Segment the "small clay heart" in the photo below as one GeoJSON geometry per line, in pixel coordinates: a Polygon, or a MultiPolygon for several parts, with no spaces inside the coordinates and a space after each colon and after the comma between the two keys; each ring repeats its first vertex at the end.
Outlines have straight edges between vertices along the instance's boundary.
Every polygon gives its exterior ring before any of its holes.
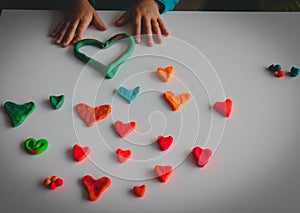
{"type": "Polygon", "coordinates": [[[191,99],[191,95],[188,93],[183,93],[182,95],[176,96],[175,93],[171,92],[172,91],[168,91],[163,94],[164,99],[171,105],[173,111],[177,111],[178,110],[187,102],[191,99]]]}
{"type": "Polygon", "coordinates": [[[127,100],[130,104],[136,99],[139,94],[140,90],[140,87],[137,87],[131,90],[128,90],[127,88],[120,86],[117,91],[118,91],[119,95],[120,95],[127,100]]]}
{"type": "Polygon", "coordinates": [[[118,120],[118,121],[115,122],[114,125],[116,131],[119,135],[120,137],[124,138],[130,133],[134,130],[136,129],[136,124],[135,122],[123,123],[123,122],[118,120]]]}
{"type": "Polygon", "coordinates": [[[82,147],[77,144],[76,143],[73,147],[73,152],[74,160],[78,162],[82,161],[83,160],[87,157],[90,152],[90,148],[88,147],[82,147]]]}
{"type": "Polygon", "coordinates": [[[212,151],[209,149],[203,149],[200,147],[195,147],[192,152],[193,152],[194,157],[198,166],[202,168],[207,164],[212,155],[212,151]]]}
{"type": "Polygon", "coordinates": [[[158,67],[160,68],[157,69],[158,75],[162,81],[167,82],[168,82],[170,78],[173,73],[174,68],[172,67],[174,66],[169,66],[165,68],[158,67]]]}
{"type": "Polygon", "coordinates": [[[48,147],[48,141],[45,139],[43,139],[37,140],[33,138],[29,138],[24,142],[24,146],[27,152],[34,155],[39,154],[46,151],[48,147]]]}
{"type": "Polygon", "coordinates": [[[171,136],[166,137],[162,136],[159,136],[157,141],[160,147],[161,151],[165,151],[166,150],[172,145],[173,141],[173,137],[171,136]]]}
{"type": "Polygon", "coordinates": [[[144,184],[145,185],[138,186],[134,186],[132,190],[133,190],[133,192],[136,196],[141,198],[142,197],[144,196],[147,188],[148,187],[144,184]]]}
{"type": "Polygon", "coordinates": [[[227,99],[223,102],[216,102],[213,107],[214,107],[215,110],[225,117],[228,118],[230,117],[232,110],[232,106],[233,104],[231,99],[227,99]]]}
{"type": "Polygon", "coordinates": [[[170,166],[162,166],[156,165],[158,166],[155,166],[154,170],[157,176],[158,180],[162,182],[162,183],[166,183],[169,178],[171,175],[173,171],[173,168],[170,166]]]}
{"type": "Polygon", "coordinates": [[[64,102],[64,97],[65,99],[64,95],[57,96],[53,96],[53,95],[49,97],[50,102],[54,109],[58,109],[61,108],[64,102]]]}
{"type": "Polygon", "coordinates": [[[86,124],[89,127],[93,126],[96,122],[105,118],[110,114],[111,110],[111,106],[109,105],[102,105],[95,108],[94,108],[83,103],[81,103],[76,106],[76,109],[80,117],[86,124]]]}
{"type": "Polygon", "coordinates": [[[131,150],[123,150],[119,148],[118,150],[117,148],[116,154],[117,152],[119,162],[122,163],[126,162],[129,158],[130,160],[130,158],[132,154],[131,150]]]}
{"type": "Polygon", "coordinates": [[[101,178],[96,180],[91,176],[89,175],[87,175],[82,178],[82,182],[83,184],[86,188],[89,194],[89,200],[92,201],[96,201],[101,195],[111,184],[111,180],[107,177],[105,177],[105,176],[101,178]]]}

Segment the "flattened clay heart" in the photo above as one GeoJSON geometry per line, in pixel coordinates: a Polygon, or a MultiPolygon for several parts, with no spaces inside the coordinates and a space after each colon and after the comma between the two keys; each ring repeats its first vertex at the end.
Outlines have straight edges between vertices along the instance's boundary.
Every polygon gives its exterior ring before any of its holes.
{"type": "Polygon", "coordinates": [[[49,97],[50,102],[54,109],[58,109],[61,108],[64,102],[65,95],[64,97],[64,95],[57,96],[53,96],[53,95],[49,97]]]}
{"type": "Polygon", "coordinates": [[[119,150],[118,148],[116,152],[118,156],[118,158],[120,163],[125,163],[129,158],[130,160],[130,158],[132,154],[131,150],[123,150],[119,148],[119,150]]]}
{"type": "Polygon", "coordinates": [[[131,103],[136,99],[139,94],[140,90],[140,87],[137,87],[131,90],[128,90],[127,88],[120,86],[117,91],[118,91],[118,93],[130,103],[131,103]]]}
{"type": "Polygon", "coordinates": [[[136,124],[135,122],[123,123],[123,122],[119,120],[115,122],[114,125],[115,128],[117,133],[118,133],[120,137],[124,138],[125,137],[134,130],[136,129],[136,124]]]}
{"type": "Polygon", "coordinates": [[[105,177],[105,176],[101,178],[96,180],[91,176],[89,175],[87,175],[82,178],[82,182],[83,184],[86,188],[89,194],[89,200],[92,201],[96,201],[101,195],[111,184],[111,180],[107,177],[105,177]]]}
{"type": "Polygon", "coordinates": [[[39,154],[47,150],[48,146],[48,141],[45,139],[43,139],[37,140],[33,138],[29,138],[24,142],[24,146],[27,152],[34,155],[39,154]]]}
{"type": "Polygon", "coordinates": [[[173,73],[174,68],[172,67],[174,66],[169,66],[165,68],[158,67],[160,68],[157,69],[158,75],[162,81],[167,82],[168,82],[170,78],[173,73]]]}
{"type": "Polygon", "coordinates": [[[34,102],[30,102],[20,105],[9,101],[4,104],[4,108],[5,108],[12,122],[12,126],[15,127],[16,127],[22,124],[27,117],[35,110],[36,106],[34,102]]]}
{"type": "Polygon", "coordinates": [[[105,72],[105,77],[109,79],[112,79],[116,73],[120,65],[126,61],[132,54],[134,50],[135,42],[131,35],[130,35],[126,33],[122,33],[113,36],[105,42],[102,42],[95,39],[84,39],[80,41],[77,42],[74,47],[74,52],[76,57],[85,63],[89,62],[93,65],[100,70],[104,70],[105,72]],[[81,47],[86,46],[93,46],[97,47],[101,49],[105,49],[108,48],[117,42],[128,37],[129,42],[129,46],[126,51],[122,53],[122,55],[107,66],[100,62],[86,55],[79,50],[81,47]]]}
{"type": "Polygon", "coordinates": [[[132,190],[133,190],[133,192],[136,196],[141,198],[142,197],[144,196],[147,188],[148,187],[144,184],[145,185],[138,186],[134,186],[132,190]]]}
{"type": "Polygon", "coordinates": [[[83,160],[87,157],[90,152],[90,148],[88,147],[82,147],[77,144],[76,143],[73,147],[73,154],[75,161],[79,162],[83,160]]]}
{"type": "Polygon", "coordinates": [[[173,171],[173,168],[170,166],[162,166],[156,165],[158,166],[155,166],[154,170],[157,176],[158,180],[159,180],[163,183],[166,183],[169,178],[171,175],[173,171]]]}
{"type": "Polygon", "coordinates": [[[176,96],[175,93],[171,92],[172,91],[168,91],[163,94],[164,99],[171,105],[173,111],[177,111],[178,110],[187,102],[191,99],[191,95],[188,93],[183,93],[182,95],[176,96]]]}
{"type": "Polygon", "coordinates": [[[193,150],[193,154],[195,159],[198,166],[202,168],[207,164],[212,155],[212,151],[209,149],[203,149],[200,147],[195,147],[193,150]]]}
{"type": "Polygon", "coordinates": [[[166,137],[162,136],[159,136],[157,141],[159,145],[161,150],[164,151],[166,150],[172,145],[173,141],[173,137],[171,136],[166,137]]]}
{"type": "Polygon", "coordinates": [[[86,124],[89,127],[93,126],[96,122],[105,118],[110,114],[111,110],[111,109],[110,105],[102,105],[95,108],[83,103],[81,103],[76,106],[76,109],[80,117],[86,124]]]}
{"type": "Polygon", "coordinates": [[[233,104],[231,99],[227,99],[223,102],[216,102],[213,107],[215,110],[225,117],[228,118],[230,117],[232,110],[232,106],[233,104]]]}

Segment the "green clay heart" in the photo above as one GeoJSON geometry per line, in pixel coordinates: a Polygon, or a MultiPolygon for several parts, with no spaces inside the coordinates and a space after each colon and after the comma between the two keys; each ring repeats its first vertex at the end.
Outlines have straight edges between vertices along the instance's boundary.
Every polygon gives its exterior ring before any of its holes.
{"type": "Polygon", "coordinates": [[[54,109],[58,109],[61,108],[64,102],[64,97],[65,99],[64,95],[59,95],[61,96],[50,96],[49,98],[50,102],[52,105],[54,109]]]}
{"type": "Polygon", "coordinates": [[[12,122],[12,126],[15,127],[16,127],[22,124],[27,117],[33,112],[36,107],[34,102],[30,102],[20,105],[9,101],[4,104],[4,108],[5,108],[12,122]]]}
{"type": "Polygon", "coordinates": [[[89,62],[99,70],[104,70],[105,74],[105,78],[112,79],[116,73],[120,65],[126,61],[132,54],[134,50],[134,48],[135,42],[132,36],[126,33],[122,33],[114,36],[105,42],[102,42],[95,39],[84,39],[76,43],[74,47],[74,52],[76,57],[85,63],[89,62]],[[95,46],[101,49],[105,49],[111,46],[117,42],[126,38],[130,39],[129,40],[129,46],[126,51],[123,52],[120,57],[115,60],[110,64],[107,66],[100,62],[86,55],[80,51],[79,50],[81,47],[86,46],[95,46]]]}
{"type": "Polygon", "coordinates": [[[37,140],[33,138],[29,138],[24,142],[24,146],[27,152],[34,155],[39,154],[47,150],[48,146],[48,141],[45,139],[43,139],[37,140]]]}

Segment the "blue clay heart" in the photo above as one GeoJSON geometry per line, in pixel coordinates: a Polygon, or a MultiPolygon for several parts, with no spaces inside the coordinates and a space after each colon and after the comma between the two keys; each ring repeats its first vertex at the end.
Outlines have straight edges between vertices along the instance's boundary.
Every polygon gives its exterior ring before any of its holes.
{"type": "Polygon", "coordinates": [[[119,95],[126,99],[130,104],[136,99],[139,94],[140,90],[140,87],[139,86],[131,90],[128,90],[127,88],[120,86],[117,91],[118,91],[119,95]]]}

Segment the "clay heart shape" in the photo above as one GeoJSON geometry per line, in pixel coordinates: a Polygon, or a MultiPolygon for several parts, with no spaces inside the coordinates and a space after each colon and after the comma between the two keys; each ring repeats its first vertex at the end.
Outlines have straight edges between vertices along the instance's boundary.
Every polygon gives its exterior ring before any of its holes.
{"type": "Polygon", "coordinates": [[[167,82],[168,82],[170,78],[173,73],[174,68],[172,67],[174,66],[169,66],[165,68],[163,68],[159,67],[157,70],[158,75],[162,81],[167,82]]]}
{"type": "Polygon", "coordinates": [[[165,151],[166,150],[172,145],[173,141],[173,137],[171,136],[166,137],[162,136],[159,136],[157,141],[160,147],[161,151],[165,151]]]}
{"type": "Polygon", "coordinates": [[[202,168],[207,164],[212,155],[212,151],[209,149],[203,149],[200,147],[195,147],[192,152],[193,152],[194,157],[198,166],[202,168]]]}
{"type": "Polygon", "coordinates": [[[9,101],[4,104],[4,108],[5,108],[12,122],[12,126],[15,127],[16,127],[22,124],[27,117],[35,110],[36,106],[34,102],[30,102],[20,105],[9,101]]]}
{"type": "Polygon", "coordinates": [[[83,184],[86,188],[89,194],[89,200],[92,201],[96,201],[102,194],[111,184],[111,180],[107,177],[105,177],[105,176],[99,179],[95,180],[92,176],[88,175],[87,175],[82,178],[82,182],[83,184]]]}
{"type": "Polygon", "coordinates": [[[172,91],[168,91],[163,94],[164,99],[171,105],[173,111],[177,111],[178,110],[187,102],[191,99],[191,95],[188,93],[183,93],[182,95],[176,96],[175,93],[171,92],[172,91]]]}
{"type": "Polygon", "coordinates": [[[116,154],[117,152],[119,162],[121,163],[125,163],[129,158],[130,160],[130,158],[132,154],[131,150],[123,150],[119,148],[118,150],[117,148],[116,154]]]}
{"type": "Polygon", "coordinates": [[[233,104],[231,99],[227,99],[223,102],[216,102],[213,107],[215,110],[225,117],[228,118],[230,117],[232,110],[232,106],[233,104]]]}
{"type": "Polygon", "coordinates": [[[73,152],[74,160],[78,162],[82,161],[83,160],[87,157],[90,152],[90,148],[88,147],[82,147],[77,144],[76,143],[73,147],[73,152]]]}
{"type": "Polygon", "coordinates": [[[27,152],[34,155],[42,153],[46,151],[48,147],[48,141],[45,139],[43,139],[37,140],[33,138],[29,138],[24,142],[24,146],[27,152]]]}
{"type": "Polygon", "coordinates": [[[105,118],[111,113],[111,106],[109,105],[102,105],[95,108],[83,103],[81,103],[76,106],[76,109],[80,117],[86,124],[89,127],[93,126],[96,122],[105,118]]]}
{"type": "Polygon", "coordinates": [[[157,167],[156,165],[154,169],[156,176],[157,174],[157,179],[163,183],[166,183],[169,178],[171,175],[173,171],[173,168],[170,166],[161,166],[157,165],[157,167]]]}
{"type": "Polygon", "coordinates": [[[283,78],[285,74],[283,70],[281,69],[279,69],[276,73],[275,71],[275,75],[279,78],[283,78]]]}
{"type": "Polygon", "coordinates": [[[64,97],[65,99],[64,95],[57,96],[53,96],[53,95],[49,97],[50,102],[54,109],[58,109],[61,108],[64,102],[64,97]]]}
{"type": "Polygon", "coordinates": [[[136,129],[136,124],[135,122],[123,123],[123,122],[119,120],[115,122],[114,125],[116,131],[119,135],[120,137],[124,138],[134,130],[136,129]]]}
{"type": "Polygon", "coordinates": [[[80,41],[77,42],[74,47],[74,52],[76,57],[80,60],[86,63],[90,62],[97,69],[105,72],[105,78],[112,79],[115,75],[120,65],[126,61],[132,54],[134,50],[135,42],[132,36],[126,33],[122,33],[113,36],[105,42],[102,42],[95,39],[84,39],[80,41]],[[94,46],[103,49],[109,48],[111,46],[121,40],[125,39],[127,38],[129,42],[129,45],[127,49],[122,53],[120,57],[119,57],[110,64],[107,66],[101,62],[98,61],[86,55],[79,50],[81,47],[86,46],[94,46]]]}
{"type": "Polygon", "coordinates": [[[118,91],[119,95],[126,99],[130,104],[136,99],[139,94],[140,90],[140,87],[137,87],[131,90],[128,90],[127,88],[120,86],[117,91],[118,91]]]}
{"type": "Polygon", "coordinates": [[[142,198],[140,197],[144,197],[147,187],[145,184],[144,185],[138,186],[134,186],[132,190],[133,190],[133,192],[136,196],[142,198]]]}

